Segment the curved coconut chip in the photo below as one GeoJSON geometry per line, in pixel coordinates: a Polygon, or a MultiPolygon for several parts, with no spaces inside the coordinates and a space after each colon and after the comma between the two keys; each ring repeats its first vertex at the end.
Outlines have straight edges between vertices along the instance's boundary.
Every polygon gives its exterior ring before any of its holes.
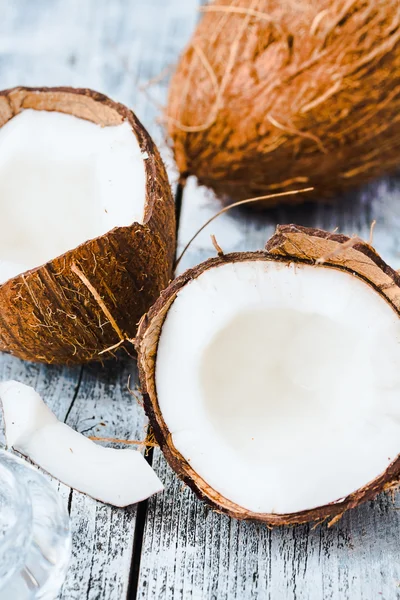
{"type": "Polygon", "coordinates": [[[17,451],[63,483],[77,490],[103,502],[122,507],[137,503],[150,496],[163,490],[163,485],[142,454],[138,451],[104,448],[57,419],[56,417],[33,388],[12,380],[0,383],[0,404],[3,413],[7,446],[17,451]]]}
{"type": "Polygon", "coordinates": [[[211,268],[244,261],[273,261],[286,264],[312,265],[316,269],[332,269],[346,272],[368,284],[400,315],[400,276],[382,260],[371,246],[357,239],[351,239],[345,236],[293,225],[278,226],[274,236],[267,243],[265,251],[236,253],[215,257],[187,271],[170,284],[140,323],[136,343],[139,360],[139,369],[145,408],[158,442],[168,462],[178,475],[202,499],[217,511],[241,519],[260,521],[272,526],[294,524],[330,519],[335,522],[343,512],[373,498],[382,491],[397,485],[400,479],[400,456],[393,460],[386,470],[372,481],[345,497],[331,503],[295,513],[279,514],[258,513],[247,510],[218,493],[192,467],[182,454],[175,447],[158,402],[155,375],[158,343],[163,325],[169,310],[180,291],[188,284],[211,268]]]}
{"type": "Polygon", "coordinates": [[[135,223],[125,227],[116,227],[104,235],[88,241],[43,265],[9,279],[0,286],[0,351],[8,352],[27,360],[51,363],[79,363],[107,358],[114,349],[135,336],[138,321],[167,284],[171,276],[175,247],[175,219],[174,204],[166,172],[158,151],[145,129],[129,109],[96,92],[87,89],[57,88],[26,88],[20,87],[0,92],[0,128],[24,109],[59,112],[85,119],[105,127],[128,122],[139,143],[141,152],[149,157],[145,160],[146,184],[146,200],[143,224],[135,223]]]}

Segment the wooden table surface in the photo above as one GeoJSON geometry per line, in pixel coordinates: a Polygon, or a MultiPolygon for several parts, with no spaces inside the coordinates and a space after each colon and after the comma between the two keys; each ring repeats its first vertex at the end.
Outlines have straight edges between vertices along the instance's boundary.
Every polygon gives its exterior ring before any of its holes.
{"type": "MultiPolygon", "coordinates": [[[[348,513],[333,528],[304,526],[272,530],[259,525],[239,522],[210,511],[177,479],[157,448],[151,460],[166,488],[164,493],[124,510],[104,505],[55,482],[70,512],[73,536],[73,553],[70,568],[60,597],[64,600],[187,599],[357,600],[400,599],[400,497],[384,496],[348,513]]],[[[158,118],[166,97],[168,76],[148,87],[144,85],[172,65],[188,39],[199,15],[200,0],[0,0],[0,89],[18,85],[69,85],[96,89],[132,107],[162,149],[173,182],[177,178],[158,118]]],[[[377,219],[373,243],[391,266],[400,267],[400,179],[393,176],[337,200],[336,204],[274,209],[263,217],[241,212],[225,214],[196,239],[180,266],[180,271],[215,254],[209,235],[213,232],[224,251],[261,248],[278,223],[292,222],[331,229],[368,238],[371,221],[377,219]]],[[[142,409],[126,389],[129,375],[132,387],[138,382],[135,361],[124,359],[100,365],[70,368],[25,363],[7,355],[0,356],[0,379],[14,378],[36,387],[60,419],[84,434],[140,440],[145,437],[146,419],[142,409]]],[[[212,194],[189,180],[183,194],[178,236],[180,248],[219,206],[212,194]]]]}

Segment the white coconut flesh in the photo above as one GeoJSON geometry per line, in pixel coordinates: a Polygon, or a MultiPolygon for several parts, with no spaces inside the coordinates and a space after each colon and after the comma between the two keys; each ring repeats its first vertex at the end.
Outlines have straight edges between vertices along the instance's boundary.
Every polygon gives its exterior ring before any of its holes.
{"type": "Polygon", "coordinates": [[[15,449],[63,483],[98,500],[117,506],[125,506],[136,503],[162,490],[163,485],[151,467],[140,452],[126,449],[115,449],[102,447],[58,420],[34,389],[15,381],[8,381],[0,384],[0,401],[3,411],[7,446],[15,449]]]}
{"type": "Polygon", "coordinates": [[[183,287],[168,312],[159,339],[156,367],[156,386],[159,406],[175,447],[202,479],[222,496],[248,510],[261,513],[294,513],[338,501],[382,474],[400,451],[400,326],[398,316],[388,303],[366,283],[345,272],[327,268],[259,261],[244,261],[211,268],[183,287]]]}
{"type": "Polygon", "coordinates": [[[22,272],[41,265],[89,240],[102,235],[117,226],[127,226],[135,222],[143,223],[146,191],[145,161],[147,157],[141,150],[137,139],[129,123],[104,127],[74,116],[61,113],[26,109],[11,119],[0,129],[0,283],[22,272]]]}

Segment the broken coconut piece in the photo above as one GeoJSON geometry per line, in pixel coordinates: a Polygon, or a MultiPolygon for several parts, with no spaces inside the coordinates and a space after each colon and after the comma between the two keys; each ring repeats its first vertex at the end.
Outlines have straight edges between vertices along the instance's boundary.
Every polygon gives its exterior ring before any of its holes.
{"type": "Polygon", "coordinates": [[[163,485],[151,467],[139,451],[106,448],[96,444],[57,419],[34,389],[16,381],[8,381],[0,384],[0,398],[3,410],[7,445],[24,455],[61,482],[100,501],[116,506],[123,507],[139,502],[158,492],[163,491],[163,485]]]}
{"type": "Polygon", "coordinates": [[[0,204],[2,217],[0,243],[0,349],[28,360],[56,363],[79,363],[107,358],[113,350],[135,336],[138,321],[168,282],[172,272],[175,244],[175,217],[174,204],[165,170],[158,152],[147,132],[129,109],[93,91],[67,88],[16,88],[0,92],[0,204]]]}
{"type": "Polygon", "coordinates": [[[400,277],[365,243],[317,230],[288,226],[279,228],[264,251],[229,254],[209,260],[181,275],[166,289],[140,325],[137,340],[144,403],[157,440],[171,466],[186,483],[216,509],[238,518],[261,520],[271,525],[292,524],[334,517],[396,483],[400,475],[400,277]]]}

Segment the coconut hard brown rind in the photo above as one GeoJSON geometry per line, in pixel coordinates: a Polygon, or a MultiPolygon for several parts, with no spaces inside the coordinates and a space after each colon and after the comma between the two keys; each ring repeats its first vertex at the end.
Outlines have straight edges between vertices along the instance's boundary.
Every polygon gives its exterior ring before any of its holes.
{"type": "Polygon", "coordinates": [[[297,524],[328,519],[333,523],[345,511],[373,498],[382,491],[398,485],[400,478],[400,457],[396,458],[384,472],[366,485],[347,496],[329,504],[295,513],[281,514],[267,514],[248,511],[219,494],[200,477],[175,447],[172,438],[159,407],[155,379],[157,348],[161,330],[169,309],[180,291],[187,284],[209,269],[229,263],[244,261],[274,261],[291,264],[315,265],[315,269],[334,269],[344,271],[362,280],[374,289],[393,309],[400,317],[400,276],[384,262],[370,245],[358,240],[351,240],[345,236],[314,229],[309,229],[293,225],[280,226],[267,244],[265,251],[234,253],[210,259],[183,274],[170,284],[140,323],[136,343],[139,360],[139,370],[146,413],[149,417],[156,438],[168,462],[178,475],[203,500],[216,510],[236,518],[263,522],[271,526],[297,524]]]}
{"type": "Polygon", "coordinates": [[[146,176],[146,200],[143,224],[135,223],[125,227],[116,227],[104,235],[88,241],[43,265],[8,280],[0,286],[0,350],[27,360],[61,364],[82,363],[94,360],[103,360],[112,354],[114,347],[135,336],[138,321],[167,284],[171,276],[175,247],[175,217],[174,204],[166,172],[157,148],[139,121],[129,109],[96,92],[85,89],[59,88],[24,88],[20,87],[0,92],[0,127],[24,109],[55,111],[88,120],[105,127],[129,122],[142,150],[149,157],[144,161],[146,176]]]}
{"type": "MultiPolygon", "coordinates": [[[[328,196],[397,168],[400,145],[400,123],[396,117],[399,110],[400,52],[400,32],[397,0],[384,2],[331,0],[282,3],[276,0],[216,0],[203,8],[204,14],[187,48],[183,54],[171,82],[166,120],[181,177],[196,175],[200,183],[210,187],[226,202],[312,185],[316,189],[313,195],[307,194],[308,200],[328,196]]],[[[302,196],[284,198],[282,202],[300,202],[302,196]]],[[[277,203],[277,199],[265,202],[266,206],[277,203]]],[[[255,203],[254,208],[259,209],[263,204],[255,203]]]]}

